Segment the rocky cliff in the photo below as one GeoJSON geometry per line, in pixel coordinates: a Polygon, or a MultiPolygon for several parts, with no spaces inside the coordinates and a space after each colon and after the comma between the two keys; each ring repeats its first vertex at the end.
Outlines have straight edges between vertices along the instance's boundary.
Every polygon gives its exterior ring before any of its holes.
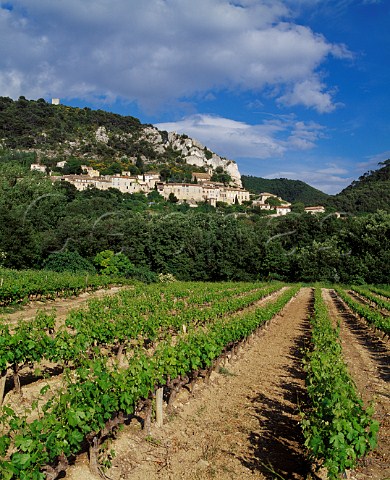
{"type": "Polygon", "coordinates": [[[237,186],[242,187],[241,176],[236,162],[221,157],[208,149],[198,141],[187,136],[178,134],[175,132],[169,132],[166,136],[166,132],[161,132],[155,127],[147,126],[143,131],[142,137],[153,146],[154,150],[160,154],[164,154],[169,148],[179,153],[186,163],[198,167],[203,167],[211,173],[220,167],[232,177],[232,182],[237,186]]]}

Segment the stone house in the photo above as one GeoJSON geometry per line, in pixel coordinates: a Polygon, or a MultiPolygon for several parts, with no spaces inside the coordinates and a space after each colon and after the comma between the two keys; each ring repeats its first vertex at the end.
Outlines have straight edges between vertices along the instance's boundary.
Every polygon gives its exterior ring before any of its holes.
{"type": "Polygon", "coordinates": [[[192,175],[192,181],[196,181],[198,184],[209,183],[211,180],[211,176],[209,173],[195,172],[192,175]]]}
{"type": "Polygon", "coordinates": [[[305,209],[304,209],[306,213],[312,214],[325,213],[325,207],[321,206],[311,206],[309,207],[305,207],[305,209]]]}
{"type": "Polygon", "coordinates": [[[31,164],[30,169],[32,171],[39,171],[43,173],[46,173],[46,167],[45,165],[37,164],[33,164],[35,163],[31,164]]]}
{"type": "Polygon", "coordinates": [[[204,201],[204,196],[203,187],[197,184],[179,183],[166,183],[158,182],[157,185],[157,190],[167,201],[171,193],[180,201],[194,202],[196,203],[204,201]]]}
{"type": "Polygon", "coordinates": [[[284,204],[282,205],[274,207],[276,208],[276,214],[277,216],[281,216],[286,215],[291,212],[291,204],[284,204]]]}

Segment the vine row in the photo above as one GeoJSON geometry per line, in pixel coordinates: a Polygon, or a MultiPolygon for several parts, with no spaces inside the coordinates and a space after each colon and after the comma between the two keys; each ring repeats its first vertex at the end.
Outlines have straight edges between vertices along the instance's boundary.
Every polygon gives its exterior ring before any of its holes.
{"type": "Polygon", "coordinates": [[[302,427],[305,440],[305,445],[309,450],[311,458],[320,462],[320,466],[327,467],[328,479],[336,479],[348,469],[354,467],[359,459],[376,446],[379,423],[372,418],[373,412],[372,407],[364,408],[353,381],[350,377],[342,357],[342,350],[339,338],[339,328],[333,328],[326,306],[322,297],[320,288],[316,288],[314,310],[311,320],[312,328],[312,344],[311,349],[307,351],[304,366],[307,374],[306,381],[307,390],[310,403],[309,408],[303,414],[302,427]]]}
{"type": "Polygon", "coordinates": [[[17,303],[21,303],[35,299],[53,299],[57,297],[63,297],[76,295],[86,291],[96,290],[96,289],[113,285],[133,283],[135,282],[123,278],[104,275],[78,274],[74,274],[67,272],[60,273],[49,271],[41,271],[29,270],[19,271],[7,269],[0,269],[0,306],[5,306],[17,303]]]}
{"type": "Polygon", "coordinates": [[[344,289],[338,287],[334,289],[338,295],[348,306],[353,312],[366,321],[371,325],[382,332],[389,336],[390,333],[390,317],[385,317],[378,311],[366,305],[360,303],[351,298],[351,296],[346,293],[344,289]]]}
{"type": "Polygon", "coordinates": [[[380,308],[386,310],[390,313],[390,301],[385,300],[370,292],[370,290],[366,288],[354,286],[352,288],[353,292],[355,292],[371,303],[374,307],[380,308]]]}

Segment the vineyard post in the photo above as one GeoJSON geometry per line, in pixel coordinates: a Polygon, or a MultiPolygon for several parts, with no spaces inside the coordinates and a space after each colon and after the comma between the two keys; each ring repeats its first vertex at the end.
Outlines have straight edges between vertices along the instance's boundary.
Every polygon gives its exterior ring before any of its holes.
{"type": "Polygon", "coordinates": [[[163,388],[161,387],[156,390],[156,424],[159,428],[163,426],[163,388]]]}
{"type": "Polygon", "coordinates": [[[89,448],[89,462],[90,470],[92,474],[100,477],[101,476],[100,474],[98,460],[98,450],[99,452],[98,440],[96,436],[95,436],[92,441],[89,448]]]}
{"type": "Polygon", "coordinates": [[[21,394],[21,388],[19,372],[19,365],[16,363],[14,363],[13,366],[13,373],[14,387],[15,391],[17,394],[21,394]]]}
{"type": "Polygon", "coordinates": [[[0,372],[1,379],[0,377],[0,406],[2,405],[4,397],[5,387],[7,375],[7,370],[0,372]]]}

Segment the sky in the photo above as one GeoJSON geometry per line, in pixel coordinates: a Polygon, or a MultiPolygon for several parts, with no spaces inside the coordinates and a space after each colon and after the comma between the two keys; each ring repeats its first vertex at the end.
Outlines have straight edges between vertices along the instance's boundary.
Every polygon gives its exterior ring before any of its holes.
{"type": "Polygon", "coordinates": [[[390,0],[61,0],[0,0],[0,96],[50,99],[59,97],[62,103],[71,106],[97,108],[135,117],[160,129],[188,134],[219,155],[237,162],[241,174],[273,178],[300,179],[327,193],[337,193],[364,173],[390,157],[390,0]]]}

